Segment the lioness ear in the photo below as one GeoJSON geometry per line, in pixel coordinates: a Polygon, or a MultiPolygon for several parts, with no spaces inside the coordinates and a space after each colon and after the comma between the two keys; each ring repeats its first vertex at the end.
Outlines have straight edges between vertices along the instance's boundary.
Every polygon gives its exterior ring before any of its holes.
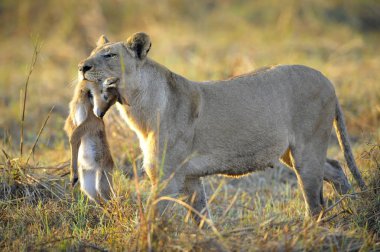
{"type": "Polygon", "coordinates": [[[126,46],[129,49],[134,53],[136,57],[140,59],[144,59],[147,55],[151,47],[151,43],[150,38],[146,33],[141,32],[133,34],[133,35],[127,39],[126,46]]]}
{"type": "Polygon", "coordinates": [[[109,41],[106,37],[105,35],[101,35],[98,40],[96,44],[97,47],[99,47],[109,42],[109,41]]]}

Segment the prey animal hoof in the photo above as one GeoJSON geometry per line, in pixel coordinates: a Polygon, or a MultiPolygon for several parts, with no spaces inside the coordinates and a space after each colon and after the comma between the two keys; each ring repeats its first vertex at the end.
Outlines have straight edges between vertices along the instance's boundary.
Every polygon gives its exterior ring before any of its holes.
{"type": "Polygon", "coordinates": [[[71,186],[74,187],[78,181],[78,180],[77,176],[76,178],[71,179],[71,186]]]}

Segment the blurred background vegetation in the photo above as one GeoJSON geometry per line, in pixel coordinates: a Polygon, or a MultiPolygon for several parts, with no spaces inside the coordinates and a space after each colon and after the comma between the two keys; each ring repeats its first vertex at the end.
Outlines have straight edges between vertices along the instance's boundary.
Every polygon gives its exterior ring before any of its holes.
{"type": "Polygon", "coordinates": [[[30,82],[27,107],[26,132],[34,133],[25,138],[30,143],[49,109],[55,104],[54,113],[41,140],[42,146],[54,147],[62,144],[64,137],[62,127],[75,81],[78,62],[88,55],[100,35],[105,34],[113,41],[124,40],[134,32],[144,31],[151,35],[153,44],[150,56],[170,69],[193,80],[219,79],[243,73],[266,65],[279,64],[304,64],[320,70],[333,81],[347,118],[350,133],[357,137],[371,133],[378,136],[380,116],[380,55],[380,2],[375,0],[292,0],[285,3],[274,0],[248,1],[216,0],[194,1],[169,0],[157,1],[140,0],[132,1],[113,0],[109,1],[41,0],[2,0],[0,4],[1,39],[0,70],[0,136],[4,142],[17,142],[19,137],[20,91],[23,87],[33,51],[33,43],[38,37],[43,45],[30,82]]]}

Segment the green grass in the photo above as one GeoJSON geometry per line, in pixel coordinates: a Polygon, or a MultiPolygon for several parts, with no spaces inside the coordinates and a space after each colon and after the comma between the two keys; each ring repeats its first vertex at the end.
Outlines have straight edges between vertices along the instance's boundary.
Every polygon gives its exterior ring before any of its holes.
{"type": "MultiPolygon", "coordinates": [[[[215,251],[229,250],[254,251],[272,250],[373,251],[380,249],[380,90],[379,86],[380,72],[380,34],[377,27],[379,6],[375,0],[293,1],[281,6],[276,0],[258,1],[205,1],[189,2],[174,0],[153,2],[145,0],[135,1],[93,1],[91,5],[76,1],[5,1],[0,3],[1,28],[0,55],[0,147],[6,154],[0,152],[0,249],[6,251],[31,250],[143,250],[151,248],[158,251],[178,250],[215,251]],[[256,173],[238,180],[215,176],[204,179],[215,229],[198,229],[194,223],[186,218],[188,209],[175,203],[168,213],[169,218],[159,220],[148,214],[152,207],[150,196],[150,181],[141,175],[136,191],[136,181],[125,174],[133,174],[130,164],[140,157],[137,138],[125,126],[113,108],[106,115],[107,133],[117,168],[114,177],[116,199],[104,208],[91,204],[76,188],[72,191],[67,178],[69,154],[67,139],[62,129],[75,83],[77,64],[89,54],[100,34],[106,34],[112,41],[123,40],[136,31],[146,31],[154,42],[149,56],[174,71],[192,80],[222,79],[271,64],[304,64],[320,70],[334,83],[339,100],[342,104],[358,165],[370,187],[368,192],[359,194],[356,199],[346,198],[328,212],[320,224],[304,219],[305,206],[295,179],[286,169],[276,169],[256,173]],[[22,96],[33,50],[33,40],[39,34],[42,47],[29,82],[24,123],[24,153],[22,159],[19,152],[21,107],[22,96]],[[26,160],[46,117],[53,106],[55,106],[27,165],[26,160]],[[141,203],[142,213],[138,212],[141,203]]],[[[343,155],[333,140],[328,155],[344,163],[343,155]]],[[[325,198],[329,206],[340,199],[326,183],[325,198]]]]}

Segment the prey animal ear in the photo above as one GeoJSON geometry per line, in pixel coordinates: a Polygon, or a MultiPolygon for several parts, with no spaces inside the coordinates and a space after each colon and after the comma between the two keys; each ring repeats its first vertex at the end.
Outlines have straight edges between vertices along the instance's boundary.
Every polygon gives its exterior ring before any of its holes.
{"type": "Polygon", "coordinates": [[[151,47],[151,43],[150,38],[147,34],[142,32],[138,32],[129,37],[126,42],[125,45],[130,51],[132,51],[135,57],[141,60],[145,58],[147,55],[151,47]]]}
{"type": "Polygon", "coordinates": [[[109,42],[109,41],[106,37],[105,35],[101,35],[98,40],[96,44],[97,47],[99,47],[109,42]]]}
{"type": "Polygon", "coordinates": [[[115,77],[108,77],[110,78],[105,79],[102,84],[104,88],[117,88],[117,85],[119,81],[119,78],[115,77]]]}

